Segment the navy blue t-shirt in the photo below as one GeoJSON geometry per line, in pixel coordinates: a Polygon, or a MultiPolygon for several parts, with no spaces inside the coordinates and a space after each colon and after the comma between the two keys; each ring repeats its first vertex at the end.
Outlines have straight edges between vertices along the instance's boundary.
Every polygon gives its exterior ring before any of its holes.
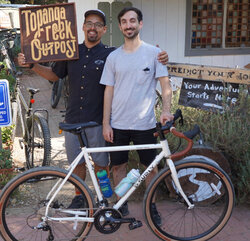
{"type": "Polygon", "coordinates": [[[82,123],[92,121],[94,121],[100,124],[102,123],[103,113],[103,104],[104,92],[105,86],[99,83],[107,56],[116,48],[112,47],[109,47],[100,43],[92,48],[87,48],[84,43],[79,45],[79,60],[64,61],[56,62],[56,63],[52,70],[59,78],[63,78],[68,75],[69,81],[69,93],[70,91],[66,112],[65,121],[68,123],[82,123]]]}

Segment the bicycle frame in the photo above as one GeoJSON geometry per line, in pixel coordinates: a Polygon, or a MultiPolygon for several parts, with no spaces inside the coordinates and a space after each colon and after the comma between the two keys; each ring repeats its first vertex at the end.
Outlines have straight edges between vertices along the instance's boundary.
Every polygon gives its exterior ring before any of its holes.
{"type": "Polygon", "coordinates": [[[22,110],[22,105],[24,108],[26,113],[29,113],[30,110],[26,102],[22,93],[21,92],[19,85],[19,81],[17,78],[17,85],[15,91],[15,100],[17,104],[17,111],[19,114],[21,123],[22,135],[24,136],[26,131],[25,130],[27,129],[26,122],[25,120],[24,122],[22,110]]]}
{"type": "MultiPolygon", "coordinates": [[[[32,105],[31,101],[28,106],[23,95],[20,88],[20,81],[18,77],[16,77],[16,83],[14,93],[14,98],[12,99],[13,117],[14,115],[13,122],[16,126],[17,120],[17,113],[19,113],[21,125],[22,133],[22,137],[27,136],[28,143],[30,140],[30,133],[28,130],[27,121],[32,115],[32,127],[33,125],[32,134],[32,138],[34,138],[34,124],[33,126],[35,112],[46,112],[46,119],[48,123],[48,111],[45,109],[36,109],[33,111],[32,105]],[[23,114],[22,106],[24,107],[24,111],[25,117],[23,114]]],[[[31,160],[33,165],[34,157],[34,141],[33,139],[31,140],[32,146],[32,158],[31,160]]],[[[32,96],[31,95],[30,99],[34,97],[32,96]]],[[[23,139],[22,141],[27,141],[23,139]]]]}
{"type": "Polygon", "coordinates": [[[47,200],[51,199],[50,200],[47,205],[45,213],[45,217],[43,217],[43,221],[46,221],[47,219],[57,221],[69,221],[69,220],[89,222],[94,222],[94,218],[82,217],[77,216],[80,215],[86,215],[86,211],[80,211],[60,210],[66,213],[75,214],[75,217],[58,218],[48,217],[49,208],[52,202],[65,183],[69,178],[75,168],[78,164],[82,157],[84,156],[86,163],[87,167],[89,171],[94,188],[100,203],[104,200],[94,172],[94,169],[90,161],[89,154],[92,153],[103,152],[126,151],[148,149],[163,149],[155,158],[145,171],[141,174],[139,178],[123,197],[112,207],[115,209],[119,209],[122,205],[146,178],[153,169],[158,165],[162,158],[167,158],[167,163],[171,171],[173,179],[178,190],[186,202],[190,210],[195,205],[191,204],[181,187],[173,161],[169,158],[171,154],[170,151],[167,140],[166,139],[157,144],[130,145],[124,146],[103,147],[99,147],[91,148],[83,147],[81,152],[79,154],[71,164],[68,169],[69,172],[63,181],[58,181],[53,187],[46,197],[47,200]],[[51,196],[52,192],[54,194],[51,196]]]}

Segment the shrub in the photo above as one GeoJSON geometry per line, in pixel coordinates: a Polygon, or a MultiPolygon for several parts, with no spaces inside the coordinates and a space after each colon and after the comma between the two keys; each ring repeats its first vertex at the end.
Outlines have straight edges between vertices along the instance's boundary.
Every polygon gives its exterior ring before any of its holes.
{"type": "Polygon", "coordinates": [[[11,146],[12,140],[11,141],[12,133],[14,126],[12,125],[13,126],[3,127],[1,129],[2,141],[5,145],[9,146],[10,144],[11,146]]]}
{"type": "Polygon", "coordinates": [[[11,155],[11,151],[8,149],[0,149],[0,189],[2,189],[5,185],[7,183],[15,176],[15,173],[12,167],[13,167],[13,160],[11,155]]]}
{"type": "Polygon", "coordinates": [[[11,151],[8,149],[0,149],[0,169],[7,169],[12,168],[12,164],[13,160],[12,161],[11,151]]]}
{"type": "MultiPolygon", "coordinates": [[[[11,75],[8,73],[6,66],[5,68],[1,69],[0,74],[0,79],[5,79],[9,81],[9,84],[10,92],[13,92],[15,83],[15,78],[11,75]]],[[[7,66],[2,62],[0,62],[0,65],[4,65],[7,66]]]]}

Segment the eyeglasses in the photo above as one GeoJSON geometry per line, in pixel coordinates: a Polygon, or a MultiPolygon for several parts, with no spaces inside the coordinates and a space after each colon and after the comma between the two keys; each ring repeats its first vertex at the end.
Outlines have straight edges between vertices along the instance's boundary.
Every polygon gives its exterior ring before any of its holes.
{"type": "Polygon", "coordinates": [[[90,29],[91,28],[93,28],[93,25],[95,29],[99,30],[103,28],[104,26],[105,25],[99,22],[94,23],[92,22],[87,22],[86,21],[85,26],[90,29]]]}

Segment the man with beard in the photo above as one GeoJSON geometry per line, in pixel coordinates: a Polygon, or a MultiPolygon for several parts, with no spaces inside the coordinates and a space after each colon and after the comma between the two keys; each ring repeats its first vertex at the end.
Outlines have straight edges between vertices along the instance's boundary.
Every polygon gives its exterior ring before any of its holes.
{"type": "MultiPolygon", "coordinates": [[[[163,102],[162,112],[160,118],[162,124],[173,119],[173,115],[170,112],[172,91],[166,67],[157,61],[157,57],[159,49],[142,41],[139,34],[143,24],[142,20],[143,16],[139,9],[133,7],[129,7],[122,10],[118,15],[119,27],[124,36],[124,44],[109,55],[106,61],[102,76],[100,83],[106,85],[104,96],[103,131],[104,139],[113,146],[128,145],[131,141],[135,144],[149,144],[156,143],[156,139],[153,135],[156,122],[154,113],[155,91],[158,79],[161,85],[163,102]]],[[[122,151],[120,152],[111,152],[110,155],[114,183],[115,187],[126,175],[126,170],[128,159],[128,151],[122,151]]],[[[138,151],[141,163],[145,166],[149,166],[156,156],[156,149],[151,150],[142,150],[138,151]]],[[[158,225],[161,225],[161,218],[153,202],[152,207],[153,215],[158,225]]],[[[145,180],[147,186],[157,171],[156,167],[145,180]]],[[[123,216],[128,215],[128,211],[127,202],[122,208],[122,212],[123,216]]]]}
{"type": "MultiPolygon", "coordinates": [[[[106,46],[101,43],[101,38],[106,32],[107,28],[105,14],[101,11],[99,9],[86,11],[84,15],[85,19],[82,29],[84,31],[85,39],[83,44],[79,44],[79,60],[63,61],[57,62],[52,68],[37,64],[26,64],[24,55],[20,54],[18,58],[19,65],[29,67],[38,74],[48,80],[55,81],[68,75],[69,81],[69,97],[66,111],[65,122],[70,123],[85,123],[91,121],[99,122],[99,126],[86,129],[82,135],[86,135],[86,139],[88,140],[88,147],[101,147],[106,145],[102,133],[103,103],[104,91],[105,86],[100,84],[99,83],[105,62],[107,57],[116,48],[106,46]]],[[[81,150],[77,136],[65,131],[65,144],[67,156],[69,163],[72,163],[81,150]]],[[[95,166],[106,167],[109,162],[108,153],[92,153],[92,158],[95,163],[95,166]]],[[[76,168],[73,172],[85,181],[86,173],[85,161],[83,157],[76,168]]],[[[76,194],[69,208],[79,208],[84,205],[84,201],[78,190],[76,190],[76,194]]],[[[167,61],[167,55],[164,51],[162,57],[165,64],[167,61]]]]}

